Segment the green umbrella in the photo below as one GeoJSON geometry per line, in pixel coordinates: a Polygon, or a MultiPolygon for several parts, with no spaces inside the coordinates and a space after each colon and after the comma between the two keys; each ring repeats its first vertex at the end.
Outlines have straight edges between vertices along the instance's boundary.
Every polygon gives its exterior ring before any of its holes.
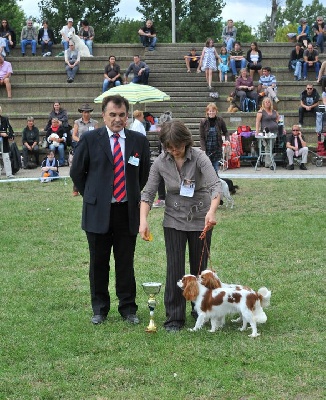
{"type": "Polygon", "coordinates": [[[147,85],[143,85],[131,83],[130,84],[122,85],[114,87],[103,93],[101,95],[94,99],[94,103],[101,103],[104,98],[110,95],[118,94],[126,98],[132,106],[133,105],[139,103],[146,103],[163,101],[170,100],[170,96],[158,89],[154,87],[147,85]]]}

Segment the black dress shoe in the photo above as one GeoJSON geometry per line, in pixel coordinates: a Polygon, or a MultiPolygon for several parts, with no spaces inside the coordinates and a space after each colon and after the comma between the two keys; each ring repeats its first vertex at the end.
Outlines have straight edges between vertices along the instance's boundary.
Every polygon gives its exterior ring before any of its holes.
{"type": "Polygon", "coordinates": [[[91,322],[96,325],[99,324],[103,323],[105,321],[107,317],[105,315],[97,314],[98,315],[93,315],[92,319],[91,317],[91,322]]]}
{"type": "Polygon", "coordinates": [[[300,170],[307,170],[307,168],[302,162],[300,165],[300,170]]]}
{"type": "Polygon", "coordinates": [[[294,170],[294,165],[292,164],[287,166],[287,170],[294,170]]]}
{"type": "Polygon", "coordinates": [[[123,316],[123,319],[127,322],[131,323],[132,324],[139,324],[139,322],[140,322],[138,317],[134,314],[128,314],[130,315],[123,316]]]}

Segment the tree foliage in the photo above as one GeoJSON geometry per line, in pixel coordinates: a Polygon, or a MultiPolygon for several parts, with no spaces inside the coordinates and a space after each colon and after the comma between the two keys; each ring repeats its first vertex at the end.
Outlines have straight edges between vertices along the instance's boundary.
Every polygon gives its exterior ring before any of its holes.
{"type": "Polygon", "coordinates": [[[83,19],[87,19],[90,25],[92,25],[95,29],[95,37],[97,42],[106,42],[110,41],[112,27],[116,20],[115,15],[119,10],[117,7],[121,0],[42,0],[38,2],[42,19],[47,19],[49,22],[57,37],[61,37],[59,33],[63,26],[66,24],[67,18],[72,17],[74,20],[74,24],[75,30],[77,25],[83,19]]]}
{"type": "MultiPolygon", "coordinates": [[[[315,21],[317,16],[326,16],[326,7],[318,0],[313,0],[311,4],[303,6],[303,0],[286,0],[285,7],[278,7],[275,20],[275,31],[273,34],[277,41],[282,41],[287,40],[286,33],[291,32],[297,32],[298,22],[301,17],[306,18],[309,26],[311,26],[315,21]]],[[[271,40],[269,27],[271,26],[271,20],[270,16],[265,16],[265,20],[259,24],[256,34],[260,41],[267,41],[271,40]]]]}
{"type": "Polygon", "coordinates": [[[111,34],[110,43],[140,43],[138,32],[139,28],[142,26],[142,22],[138,20],[123,18],[125,19],[116,19],[117,23],[114,24],[111,29],[111,34]]]}
{"type": "MultiPolygon", "coordinates": [[[[219,37],[222,28],[220,15],[225,4],[222,0],[176,0],[175,20],[176,22],[176,38],[178,42],[204,42],[209,37],[219,37]]],[[[171,42],[171,36],[172,17],[171,6],[171,0],[140,0],[140,7],[137,7],[137,11],[143,15],[145,20],[152,19],[158,32],[160,42],[171,42]]]]}

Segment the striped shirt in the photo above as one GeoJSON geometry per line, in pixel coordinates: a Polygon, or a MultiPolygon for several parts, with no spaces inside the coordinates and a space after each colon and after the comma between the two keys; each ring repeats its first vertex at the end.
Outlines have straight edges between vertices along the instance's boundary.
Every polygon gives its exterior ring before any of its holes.
{"type": "Polygon", "coordinates": [[[270,74],[271,75],[266,76],[262,75],[259,80],[259,83],[264,86],[272,86],[272,84],[274,84],[276,88],[276,80],[275,76],[270,74]]]}

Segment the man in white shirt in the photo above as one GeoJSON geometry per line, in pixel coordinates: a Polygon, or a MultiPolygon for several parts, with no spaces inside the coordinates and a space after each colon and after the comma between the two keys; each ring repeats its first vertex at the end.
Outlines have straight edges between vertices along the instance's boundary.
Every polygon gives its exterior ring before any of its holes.
{"type": "Polygon", "coordinates": [[[68,18],[67,23],[68,24],[64,26],[60,32],[62,36],[62,43],[64,47],[64,50],[68,50],[69,44],[69,40],[68,35],[70,32],[74,34],[75,34],[75,30],[73,26],[73,18],[68,18]]]}

